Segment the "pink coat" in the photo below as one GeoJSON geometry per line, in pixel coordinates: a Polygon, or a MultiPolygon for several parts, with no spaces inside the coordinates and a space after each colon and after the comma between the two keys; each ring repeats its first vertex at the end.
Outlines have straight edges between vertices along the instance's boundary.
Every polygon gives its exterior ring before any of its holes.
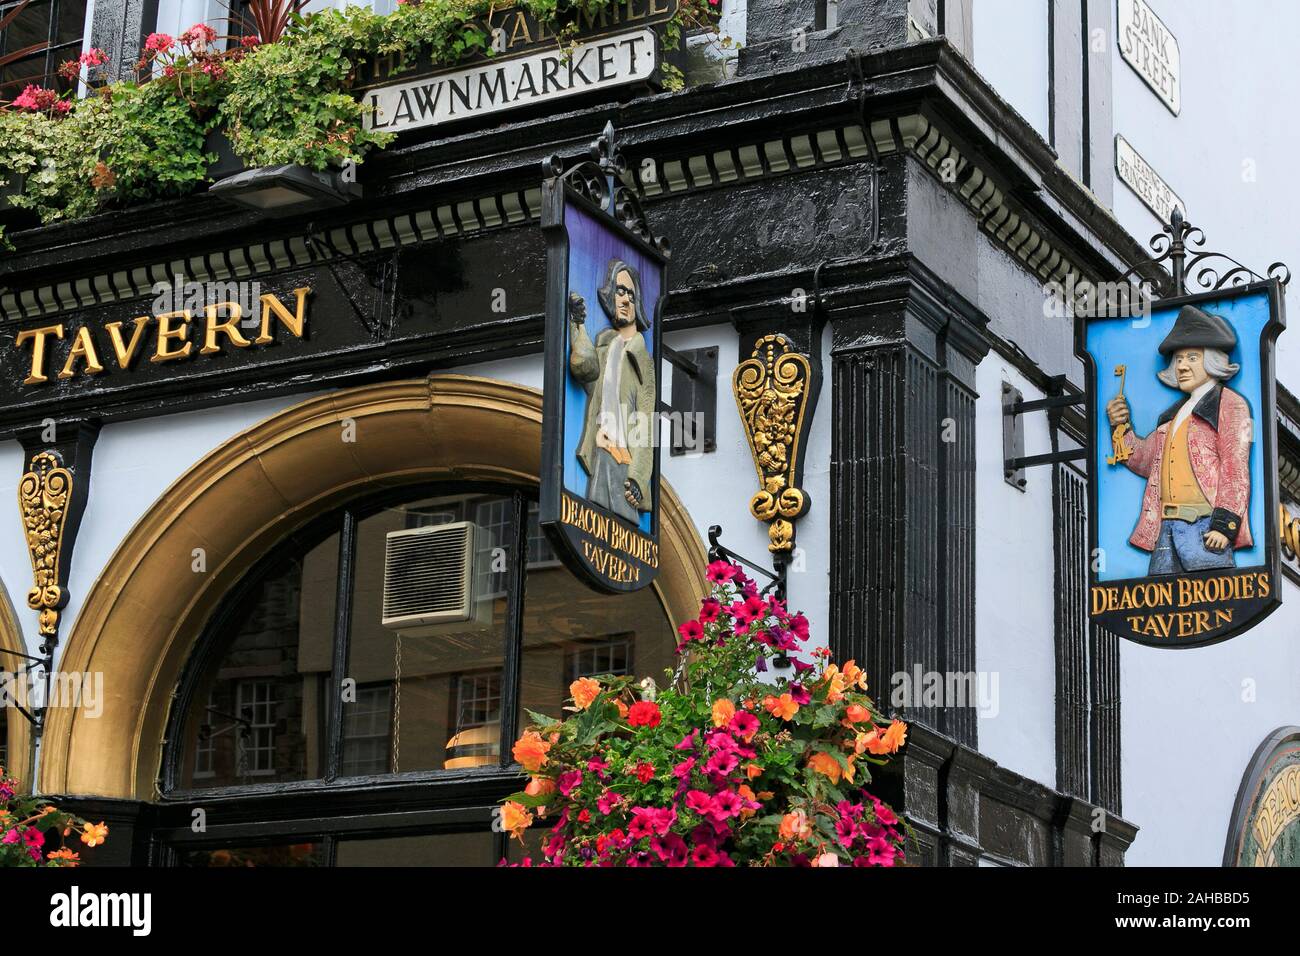
{"type": "MultiPolygon", "coordinates": [[[[1229,522],[1236,522],[1235,548],[1249,547],[1252,543],[1247,513],[1250,493],[1250,449],[1253,432],[1249,405],[1239,394],[1219,385],[1199,400],[1188,420],[1188,447],[1193,473],[1207,499],[1215,510],[1211,525],[1232,540],[1229,522]]],[[[1133,472],[1147,479],[1140,517],[1129,540],[1133,545],[1148,552],[1154,550],[1161,524],[1161,469],[1166,436],[1176,414],[1183,403],[1179,402],[1162,414],[1157,429],[1143,439],[1130,429],[1123,441],[1131,453],[1125,465],[1133,472]]]]}

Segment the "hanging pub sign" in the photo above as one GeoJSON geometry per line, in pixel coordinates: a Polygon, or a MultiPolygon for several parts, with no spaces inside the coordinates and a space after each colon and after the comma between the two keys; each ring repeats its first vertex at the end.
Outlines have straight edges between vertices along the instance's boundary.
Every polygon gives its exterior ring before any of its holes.
{"type": "Polygon", "coordinates": [[[1278,729],[1257,748],[1248,766],[1238,791],[1224,853],[1223,865],[1234,867],[1300,867],[1300,727],[1291,726],[1278,729]]]}
{"type": "MultiPolygon", "coordinates": [[[[1235,263],[1222,277],[1204,267],[1197,275],[1209,291],[1155,301],[1134,315],[1080,316],[1076,328],[1076,350],[1086,368],[1089,445],[1091,562],[1089,607],[1092,621],[1127,639],[1158,647],[1193,647],[1215,643],[1248,630],[1280,604],[1274,340],[1283,328],[1283,278],[1260,278],[1235,263]]],[[[1176,211],[1172,221],[1175,287],[1183,288],[1184,238],[1193,230],[1176,211]]],[[[1218,253],[1195,253],[1191,265],[1218,253]]]]}
{"type": "Polygon", "coordinates": [[[564,172],[557,158],[550,159],[542,195],[542,226],[547,242],[547,271],[544,406],[540,522],[565,563],[592,587],[609,592],[635,591],[652,583],[659,565],[659,415],[661,335],[660,314],[666,279],[667,244],[651,235],[634,194],[620,181],[625,167],[616,148],[611,124],[592,147],[593,159],[564,172]]]}

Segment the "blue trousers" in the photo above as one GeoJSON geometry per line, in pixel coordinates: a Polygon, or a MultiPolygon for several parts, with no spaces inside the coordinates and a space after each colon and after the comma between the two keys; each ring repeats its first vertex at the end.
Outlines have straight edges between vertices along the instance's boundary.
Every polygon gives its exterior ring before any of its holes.
{"type": "Polygon", "coordinates": [[[1177,574],[1181,572],[1235,567],[1234,549],[1231,544],[1221,552],[1215,553],[1205,547],[1203,537],[1209,530],[1212,517],[1206,516],[1194,522],[1172,519],[1162,520],[1159,534],[1150,558],[1149,575],[1177,574]]]}

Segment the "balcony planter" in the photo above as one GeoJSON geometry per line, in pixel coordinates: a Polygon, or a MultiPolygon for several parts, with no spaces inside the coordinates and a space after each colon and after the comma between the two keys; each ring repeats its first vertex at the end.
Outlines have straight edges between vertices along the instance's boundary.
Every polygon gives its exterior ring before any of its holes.
{"type": "Polygon", "coordinates": [[[39,217],[33,210],[13,207],[10,202],[10,198],[22,195],[26,179],[24,174],[9,173],[5,177],[6,183],[0,186],[0,225],[15,229],[28,228],[39,224],[39,217]]]}
{"type": "Polygon", "coordinates": [[[209,131],[205,137],[203,147],[204,153],[217,155],[217,160],[208,166],[207,174],[209,181],[216,181],[243,171],[246,167],[243,161],[236,155],[231,141],[223,124],[209,131]]]}

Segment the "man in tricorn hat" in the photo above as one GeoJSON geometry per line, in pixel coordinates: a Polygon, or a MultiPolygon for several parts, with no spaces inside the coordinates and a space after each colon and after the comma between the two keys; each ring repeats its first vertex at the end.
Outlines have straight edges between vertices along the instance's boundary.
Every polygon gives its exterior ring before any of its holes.
{"type": "MultiPolygon", "coordinates": [[[[1224,318],[1187,304],[1158,350],[1170,363],[1158,376],[1163,383],[1179,390],[1185,395],[1159,416],[1157,429],[1143,438],[1128,427],[1121,439],[1127,454],[1126,467],[1147,480],[1140,516],[1129,541],[1150,554],[1150,575],[1235,567],[1234,550],[1253,543],[1248,522],[1252,428],[1251,412],[1245,398],[1223,384],[1240,370],[1228,357],[1236,344],[1236,333],[1224,318]]],[[[1129,426],[1131,415],[1126,399],[1120,396],[1107,404],[1111,427],[1129,426]]]]}

